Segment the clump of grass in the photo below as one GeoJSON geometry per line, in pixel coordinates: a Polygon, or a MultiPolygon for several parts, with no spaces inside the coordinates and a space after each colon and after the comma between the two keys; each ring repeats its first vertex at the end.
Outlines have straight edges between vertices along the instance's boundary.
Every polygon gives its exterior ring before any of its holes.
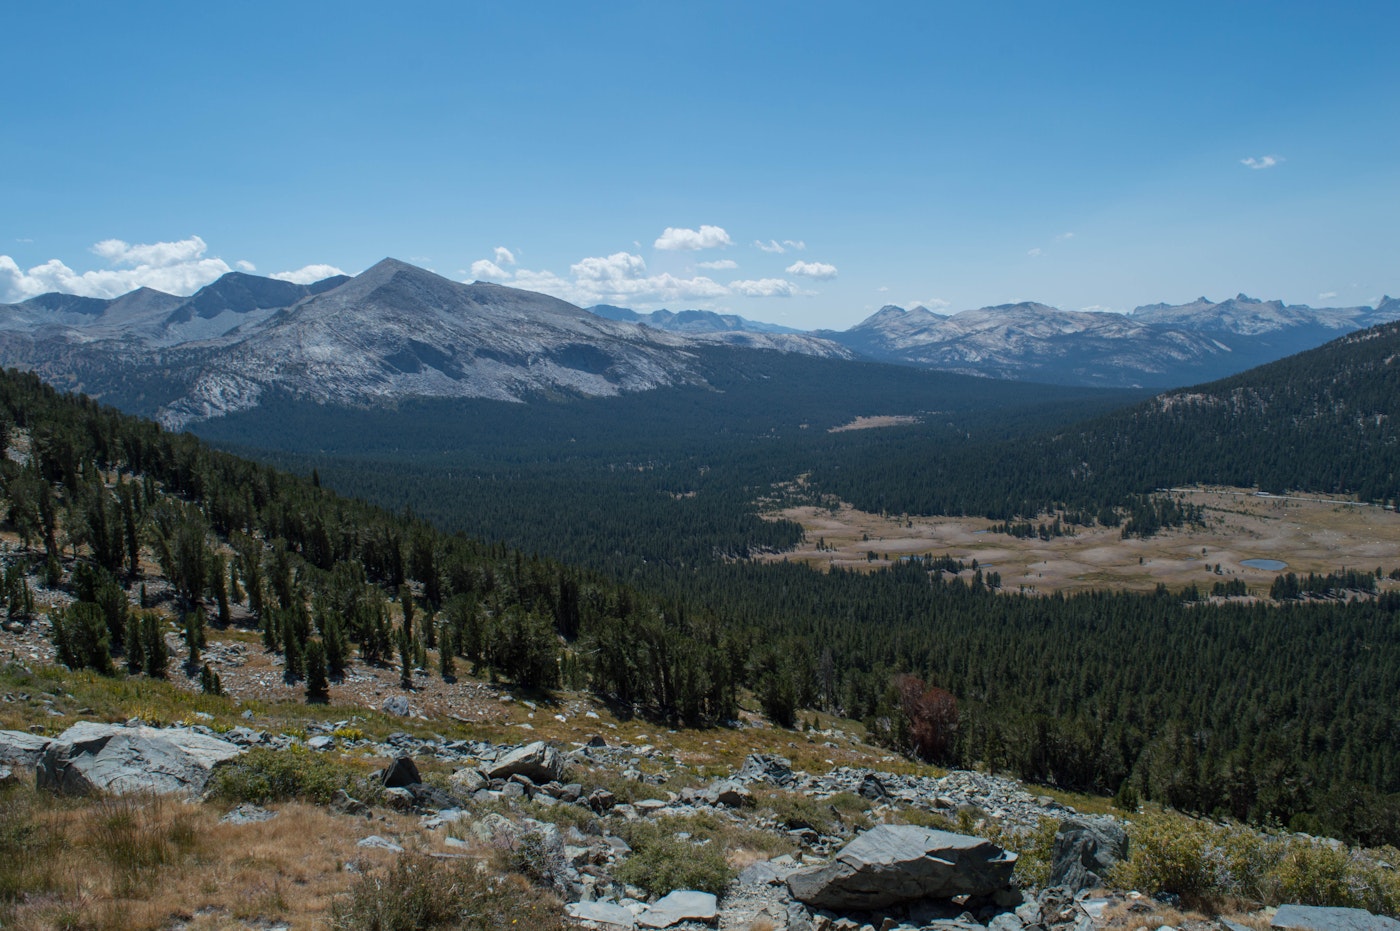
{"type": "Polygon", "coordinates": [[[64,831],[41,820],[43,802],[51,800],[41,797],[31,788],[14,786],[0,789],[0,926],[9,926],[14,906],[25,896],[42,896],[54,891],[60,886],[60,878],[55,867],[57,853],[68,844],[64,831]]]}
{"type": "Polygon", "coordinates": [[[215,770],[210,782],[209,795],[214,798],[230,802],[264,804],[269,802],[297,799],[324,804],[330,802],[338,790],[352,791],[363,772],[354,767],[323,754],[312,753],[298,747],[278,751],[256,748],[215,770]]]}
{"type": "Polygon", "coordinates": [[[697,826],[690,823],[693,819],[662,819],[655,822],[631,822],[620,832],[634,851],[613,873],[618,880],[640,887],[652,895],[664,895],[678,889],[691,889],[719,894],[734,876],[724,856],[723,845],[712,840],[703,844],[676,836],[685,827],[697,826]]]}
{"type": "Polygon", "coordinates": [[[477,872],[475,868],[437,860],[412,852],[401,855],[386,870],[363,875],[332,908],[332,927],[340,931],[431,931],[442,927],[468,931],[516,931],[524,926],[536,931],[564,931],[559,904],[518,876],[493,877],[477,872]]]}
{"type": "Polygon", "coordinates": [[[199,837],[192,812],[171,806],[159,796],[139,797],[105,797],[98,800],[86,820],[89,826],[87,842],[98,858],[107,865],[111,875],[113,894],[121,898],[142,898],[150,892],[156,872],[162,867],[181,861],[197,850],[199,837]]]}

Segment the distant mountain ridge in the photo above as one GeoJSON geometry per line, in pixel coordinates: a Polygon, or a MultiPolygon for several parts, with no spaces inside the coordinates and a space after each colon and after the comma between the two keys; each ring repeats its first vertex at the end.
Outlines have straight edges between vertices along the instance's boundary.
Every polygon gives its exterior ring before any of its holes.
{"type": "Polygon", "coordinates": [[[837,344],[804,335],[740,332],[726,338],[705,333],[684,335],[604,319],[556,298],[493,284],[461,284],[395,259],[386,259],[356,277],[337,276],[306,286],[233,271],[187,298],[143,288],[110,301],[49,294],[0,308],[0,364],[32,369],[61,387],[81,390],[133,412],[153,415],[171,428],[257,406],[269,392],[346,406],[383,406],[408,398],[465,397],[520,400],[533,396],[601,396],[704,381],[694,349],[718,343],[839,358],[852,355],[837,344]]]}
{"type": "Polygon", "coordinates": [[[905,309],[889,304],[845,332],[817,331],[821,335],[872,359],[988,376],[1059,383],[1113,386],[1172,387],[1222,377],[1311,348],[1349,332],[1400,318],[1400,301],[1386,296],[1376,307],[1322,308],[1261,301],[1242,295],[1217,303],[1204,298],[1184,305],[1155,304],[1137,308],[1131,314],[1065,311],[1035,302],[1001,305],[943,315],[921,308],[905,309]]]}
{"type": "Polygon", "coordinates": [[[0,364],[35,370],[55,384],[77,390],[176,427],[256,406],[271,392],[328,404],[383,407],[410,398],[465,397],[519,400],[535,397],[598,396],[707,382],[695,352],[716,345],[843,359],[859,358],[987,377],[1082,386],[1168,388],[1225,376],[1320,345],[1342,334],[1400,317],[1400,300],[1387,297],[1373,307],[1318,308],[1250,298],[1143,306],[1128,314],[1065,311],[1032,301],[950,313],[888,305],[846,331],[802,331],[704,310],[639,312],[604,304],[586,310],[545,295],[487,283],[463,284],[389,258],[356,277],[338,276],[305,285],[232,271],[186,298],[143,287],[111,300],[52,293],[0,307],[0,364]]]}

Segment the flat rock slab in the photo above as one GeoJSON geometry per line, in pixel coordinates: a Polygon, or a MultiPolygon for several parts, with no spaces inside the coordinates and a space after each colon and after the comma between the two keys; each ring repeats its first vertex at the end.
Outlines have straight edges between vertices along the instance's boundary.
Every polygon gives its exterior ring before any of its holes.
{"type": "Polygon", "coordinates": [[[52,739],[20,731],[0,730],[0,763],[29,768],[35,768],[52,739]]]}
{"type": "Polygon", "coordinates": [[[625,907],[612,903],[594,901],[573,903],[567,906],[566,912],[570,918],[605,928],[635,929],[637,923],[635,915],[625,907]]]}
{"type": "Polygon", "coordinates": [[[144,726],[132,727],[81,721],[50,742],[36,768],[36,785],[63,794],[83,795],[101,791],[115,794],[144,793],[167,794],[177,793],[196,794],[204,789],[214,767],[243,753],[241,746],[186,728],[161,729],[144,726]]]}
{"type": "Polygon", "coordinates": [[[718,910],[717,897],[711,893],[689,890],[677,890],[653,903],[638,919],[639,925],[646,928],[666,928],[684,921],[695,921],[712,924],[716,919],[718,910]]]}
{"type": "Polygon", "coordinates": [[[864,832],[842,848],[831,862],[823,866],[796,872],[787,877],[788,887],[795,898],[812,907],[843,911],[876,909],[926,899],[944,899],[960,895],[988,895],[1009,885],[1017,856],[981,838],[907,825],[881,825],[864,832]]]}
{"type": "Polygon", "coordinates": [[[1400,921],[1388,917],[1375,915],[1365,910],[1357,908],[1307,906],[1294,904],[1286,904],[1279,907],[1270,923],[1271,927],[1293,931],[1400,931],[1400,921]]]}

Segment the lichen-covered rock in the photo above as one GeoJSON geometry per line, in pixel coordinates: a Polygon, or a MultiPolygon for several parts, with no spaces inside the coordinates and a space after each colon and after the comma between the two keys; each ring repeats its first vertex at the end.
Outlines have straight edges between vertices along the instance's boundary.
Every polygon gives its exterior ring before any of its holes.
{"type": "Polygon", "coordinates": [[[930,898],[949,898],[960,895],[990,895],[1010,884],[1017,857],[984,839],[907,825],[881,825],[864,832],[840,850],[830,864],[793,873],[786,880],[793,896],[809,906],[841,911],[880,908],[930,898]]]}

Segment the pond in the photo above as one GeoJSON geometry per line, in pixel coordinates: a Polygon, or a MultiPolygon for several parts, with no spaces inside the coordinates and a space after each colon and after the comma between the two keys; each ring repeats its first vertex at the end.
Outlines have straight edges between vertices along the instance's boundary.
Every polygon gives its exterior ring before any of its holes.
{"type": "Polygon", "coordinates": [[[1287,568],[1287,563],[1281,560],[1262,558],[1253,558],[1241,560],[1241,565],[1250,568],[1268,571],[1278,572],[1287,568]]]}

